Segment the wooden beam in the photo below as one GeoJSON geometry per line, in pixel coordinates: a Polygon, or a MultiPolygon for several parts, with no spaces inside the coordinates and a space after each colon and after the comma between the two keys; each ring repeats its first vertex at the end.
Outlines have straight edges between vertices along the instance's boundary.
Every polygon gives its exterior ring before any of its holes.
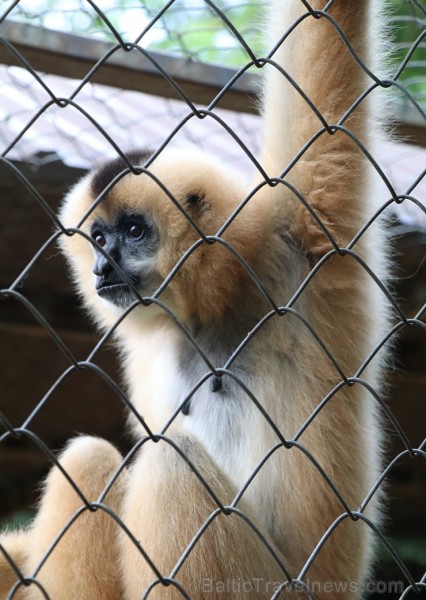
{"type": "MultiPolygon", "coordinates": [[[[177,84],[193,103],[208,105],[235,76],[236,70],[198,62],[170,55],[134,48],[128,52],[119,45],[88,37],[67,33],[49,30],[43,27],[7,20],[0,25],[0,62],[25,67],[25,63],[20,59],[20,55],[27,61],[33,70],[83,80],[100,60],[99,66],[90,77],[90,81],[125,89],[138,91],[169,98],[182,99],[182,97],[164,73],[177,84]]],[[[256,93],[256,77],[252,74],[244,73],[223,96],[219,103],[220,107],[243,112],[257,112],[254,100],[256,93]]]]}

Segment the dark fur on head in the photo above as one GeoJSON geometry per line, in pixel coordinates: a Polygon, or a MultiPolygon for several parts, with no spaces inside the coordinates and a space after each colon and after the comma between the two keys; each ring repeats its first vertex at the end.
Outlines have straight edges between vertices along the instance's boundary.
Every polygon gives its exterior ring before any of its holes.
{"type": "MultiPolygon", "coordinates": [[[[111,182],[116,177],[126,169],[128,169],[128,165],[124,159],[120,156],[103,164],[95,171],[91,183],[91,192],[95,198],[99,196],[111,182]]],[[[130,164],[135,167],[142,167],[152,155],[151,151],[143,149],[129,151],[125,156],[130,164]]]]}

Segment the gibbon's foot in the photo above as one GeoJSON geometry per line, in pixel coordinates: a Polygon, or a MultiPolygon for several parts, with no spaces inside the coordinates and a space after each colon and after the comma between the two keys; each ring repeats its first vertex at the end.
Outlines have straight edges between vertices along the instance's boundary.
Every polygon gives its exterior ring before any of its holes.
{"type": "MultiPolygon", "coordinates": [[[[27,556],[26,551],[29,533],[26,529],[21,531],[11,531],[0,534],[0,546],[7,552],[8,556],[14,563],[21,573],[27,556]]],[[[0,600],[5,599],[10,591],[19,579],[15,571],[1,549],[0,552],[0,600]]],[[[13,595],[14,600],[23,600],[22,591],[18,591],[13,595]]]]}
{"type": "MultiPolygon", "coordinates": [[[[52,600],[116,600],[120,597],[116,541],[118,526],[109,512],[119,514],[123,485],[128,473],[121,472],[100,506],[89,509],[59,468],[53,467],[46,480],[40,503],[40,509],[28,534],[27,558],[24,570],[26,577],[35,574],[35,578],[52,600]]],[[[118,451],[108,442],[102,439],[86,436],[72,440],[58,459],[62,467],[88,502],[95,503],[120,465],[122,458],[118,451]]],[[[23,592],[25,600],[40,600],[45,597],[38,584],[33,584],[23,592]]]]}

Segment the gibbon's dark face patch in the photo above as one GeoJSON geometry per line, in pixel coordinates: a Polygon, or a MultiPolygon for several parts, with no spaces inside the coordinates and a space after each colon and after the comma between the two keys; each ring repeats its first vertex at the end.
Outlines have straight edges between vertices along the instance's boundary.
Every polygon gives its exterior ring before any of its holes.
{"type": "Polygon", "coordinates": [[[152,294],[160,284],[159,277],[155,275],[154,266],[154,256],[159,244],[158,232],[148,217],[139,214],[120,212],[111,224],[101,219],[95,220],[91,226],[90,233],[93,240],[107,253],[108,258],[94,244],[95,258],[93,272],[96,277],[95,282],[96,291],[100,297],[122,308],[126,308],[135,301],[137,297],[128,282],[143,296],[152,294]],[[122,275],[111,262],[108,257],[112,258],[125,275],[124,280],[122,275]]]}
{"type": "MultiPolygon", "coordinates": [[[[95,171],[91,183],[91,191],[94,198],[96,198],[102,193],[115,177],[129,167],[124,160],[120,157],[106,162],[95,171]]],[[[131,165],[141,167],[153,154],[150,150],[134,150],[126,153],[126,157],[131,165]]]]}

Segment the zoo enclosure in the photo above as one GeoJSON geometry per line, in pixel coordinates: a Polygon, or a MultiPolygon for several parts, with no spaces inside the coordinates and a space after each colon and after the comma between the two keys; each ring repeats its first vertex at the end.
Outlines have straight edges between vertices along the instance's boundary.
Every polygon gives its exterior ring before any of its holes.
{"type": "MultiPolygon", "coordinates": [[[[31,90],[34,80],[48,97],[17,134],[3,144],[3,164],[29,193],[33,204],[41,208],[50,220],[55,223],[51,206],[39,191],[43,184],[27,165],[35,164],[24,154],[18,163],[14,151],[18,148],[23,151],[27,139],[50,106],[63,110],[79,104],[79,91],[92,81],[116,85],[166,97],[179,98],[184,102],[184,114],[190,112],[201,118],[206,106],[217,115],[221,114],[219,109],[254,110],[253,98],[256,90],[255,76],[245,73],[233,81],[236,70],[203,64],[202,70],[196,56],[177,58],[142,50],[129,45],[108,22],[107,16],[97,9],[95,3],[87,3],[110,31],[115,41],[112,45],[102,40],[81,39],[71,34],[47,32],[37,26],[12,21],[20,7],[20,2],[12,2],[3,16],[2,31],[4,41],[0,57],[3,62],[23,67],[30,77],[25,84],[31,90]],[[40,72],[66,75],[83,79],[63,100],[44,83],[49,79],[40,72]]],[[[27,275],[37,271],[40,256],[49,251],[53,240],[45,248],[46,236],[39,247],[44,249],[41,254],[34,252],[33,257],[6,282],[2,293],[10,306],[11,298],[23,307],[34,320],[46,330],[73,369],[81,368],[85,361],[77,360],[57,332],[51,305],[46,308],[38,295],[28,296],[20,287],[27,275]]],[[[1,418],[4,431],[0,443],[6,446],[13,440],[19,445],[21,439],[31,440],[52,462],[56,460],[50,444],[45,444],[44,439],[33,425],[56,392],[56,386],[53,378],[48,392],[30,400],[33,404],[24,419],[17,418],[10,405],[5,404],[1,418]]],[[[424,139],[424,106],[421,88],[416,81],[410,81],[404,91],[404,115],[411,115],[408,123],[401,123],[401,128],[410,128],[419,143],[424,139]]],[[[425,12],[420,3],[412,2],[410,6],[416,13],[418,36],[406,49],[407,55],[416,56],[423,48],[425,12]]],[[[256,145],[250,138],[252,123],[248,117],[240,129],[239,137],[243,137],[246,128],[248,155],[237,140],[233,140],[238,158],[250,167],[252,154],[256,154],[256,145]]],[[[395,196],[410,192],[414,197],[424,182],[425,172],[420,170],[410,186],[395,196]]],[[[415,580],[405,565],[395,554],[393,558],[409,584],[413,584],[415,580]]],[[[409,443],[404,452],[408,455],[421,454],[423,438],[419,438],[416,444],[409,443]]],[[[418,299],[414,317],[420,322],[424,317],[424,298],[418,299]]],[[[84,117],[90,121],[92,127],[97,128],[97,116],[88,112],[84,117]]],[[[175,105],[177,127],[182,119],[182,105],[175,105]]],[[[101,126],[97,131],[102,136],[109,136],[109,130],[101,126]]],[[[40,160],[48,165],[51,158],[41,155],[40,160]]],[[[170,8],[179,4],[171,2],[164,6],[170,8]]],[[[15,307],[10,309],[10,315],[15,315],[15,307]]],[[[418,213],[421,219],[422,209],[418,205],[418,213]]],[[[239,118],[227,116],[226,121],[239,118]]],[[[108,100],[103,98],[104,105],[108,107],[108,100]]],[[[174,105],[169,102],[165,111],[174,105]]],[[[402,440],[407,439],[400,430],[402,440]]],[[[424,64],[422,57],[417,62],[424,64]]]]}

